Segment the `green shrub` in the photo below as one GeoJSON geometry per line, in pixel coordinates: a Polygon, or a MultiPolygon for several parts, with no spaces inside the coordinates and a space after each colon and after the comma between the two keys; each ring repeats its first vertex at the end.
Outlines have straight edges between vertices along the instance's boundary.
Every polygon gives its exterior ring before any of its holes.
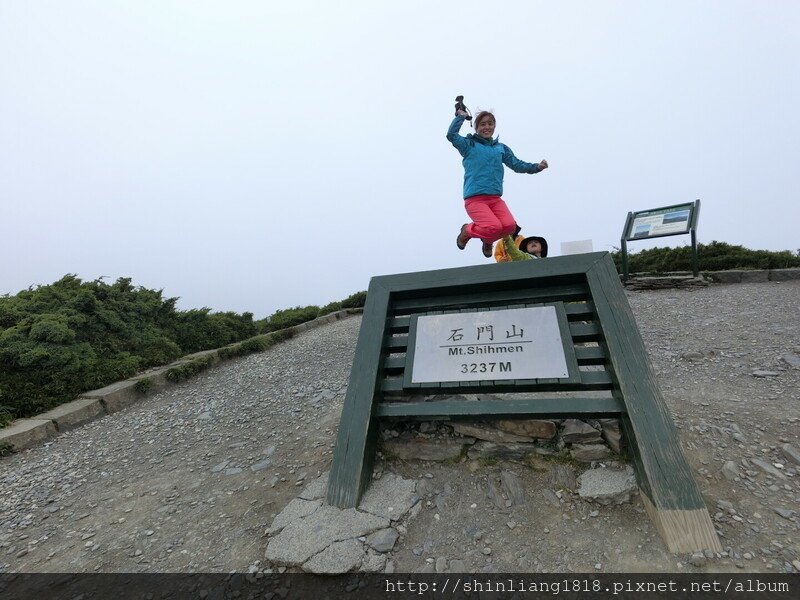
{"type": "MultiPolygon", "coordinates": [[[[254,323],[252,313],[237,314],[232,312],[211,313],[209,308],[176,311],[177,298],[163,298],[162,291],[133,286],[130,278],[120,278],[110,284],[100,280],[85,282],[70,273],[52,284],[28,288],[13,296],[0,296],[0,424],[39,413],[72,400],[81,393],[130,377],[147,368],[167,364],[186,354],[217,348],[221,358],[261,351],[292,336],[286,329],[338,310],[363,306],[367,292],[359,292],[323,308],[308,306],[277,311],[268,318],[254,323]],[[260,333],[271,333],[271,337],[256,337],[260,333]]],[[[211,363],[195,361],[170,370],[172,381],[187,378],[211,363]]],[[[137,385],[142,393],[148,393],[143,379],[137,385]]]]}
{"type": "Polygon", "coordinates": [[[343,309],[352,308],[363,308],[366,300],[367,291],[363,291],[352,294],[343,300],[331,302],[320,308],[314,305],[280,310],[264,319],[255,323],[259,333],[267,333],[288,328],[343,309]]]}
{"type": "Polygon", "coordinates": [[[0,427],[4,427],[14,420],[14,411],[11,407],[5,406],[0,406],[0,427]]]}
{"type": "Polygon", "coordinates": [[[139,393],[143,395],[147,395],[153,387],[153,380],[149,377],[144,377],[146,378],[139,379],[134,386],[134,389],[139,393]]]}
{"type": "Polygon", "coordinates": [[[322,307],[319,312],[319,316],[325,315],[342,310],[342,303],[337,301],[338,302],[332,302],[322,307]]]}
{"type": "Polygon", "coordinates": [[[97,280],[85,283],[74,275],[67,275],[54,283],[24,290],[13,296],[0,296],[0,403],[8,408],[3,414],[16,418],[30,416],[71,400],[82,392],[127,378],[148,367],[166,364],[185,354],[217,347],[251,337],[257,332],[251,313],[209,313],[208,309],[183,312],[175,310],[176,298],[164,298],[161,291],[135,287],[127,277],[110,284],[97,280]]]}
{"type": "Polygon", "coordinates": [[[260,352],[265,350],[272,345],[269,340],[263,337],[255,337],[244,341],[239,344],[242,354],[247,354],[260,352]]]}
{"type": "Polygon", "coordinates": [[[279,310],[263,321],[262,332],[266,333],[283,329],[309,321],[313,320],[319,316],[320,310],[318,306],[306,306],[304,307],[297,307],[289,309],[279,310]]]}
{"type": "Polygon", "coordinates": [[[366,301],[367,291],[360,291],[349,296],[341,301],[341,308],[363,308],[366,301]]]}
{"type": "Polygon", "coordinates": [[[177,382],[185,380],[208,368],[215,362],[213,355],[207,355],[200,358],[196,358],[185,364],[167,370],[165,377],[172,382],[177,382]]]}
{"type": "MultiPolygon", "coordinates": [[[[789,251],[750,250],[741,246],[732,245],[722,242],[713,241],[709,244],[698,244],[698,262],[700,271],[712,271],[742,269],[771,269],[800,267],[800,256],[789,251]]],[[[648,249],[629,255],[629,273],[661,273],[687,271],[692,271],[692,251],[689,245],[675,248],[656,248],[648,249]]],[[[611,254],[620,273],[622,270],[622,252],[615,252],[611,254]]]]}
{"type": "Polygon", "coordinates": [[[288,329],[274,332],[269,336],[273,343],[278,343],[289,339],[294,336],[294,332],[288,329]]]}

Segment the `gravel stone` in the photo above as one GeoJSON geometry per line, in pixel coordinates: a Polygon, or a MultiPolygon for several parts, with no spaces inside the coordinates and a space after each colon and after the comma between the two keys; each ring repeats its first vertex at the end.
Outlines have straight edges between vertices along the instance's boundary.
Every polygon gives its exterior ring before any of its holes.
{"type": "MultiPolygon", "coordinates": [[[[781,358],[800,354],[800,282],[793,280],[626,293],[681,445],[708,506],[734,499],[735,506],[710,511],[727,551],[697,567],[667,551],[639,499],[606,508],[595,519],[569,486],[555,486],[549,481],[562,450],[553,444],[531,443],[537,453],[550,452],[549,470],[527,469],[500,454],[476,456],[474,461],[423,465],[431,475],[429,494],[393,526],[404,532],[394,544],[384,569],[402,573],[434,568],[436,556],[456,556],[464,565],[449,563],[450,572],[590,572],[598,562],[606,572],[673,572],[679,561],[685,573],[730,572],[745,564],[748,573],[800,572],[796,537],[800,491],[799,465],[783,447],[797,448],[798,415],[793,402],[800,387],[800,370],[781,358]],[[499,483],[502,470],[515,470],[529,500],[524,505],[507,507],[498,487],[500,509],[485,498],[490,478],[499,483]],[[736,465],[740,480],[727,480],[720,470],[729,460],[736,465]],[[493,553],[485,557],[474,533],[492,541],[493,553]],[[702,352],[702,360],[682,360],[685,352],[702,352]],[[775,372],[777,376],[753,377],[758,370],[775,372]]],[[[264,571],[280,572],[287,567],[264,563],[265,528],[297,496],[296,477],[307,472],[307,481],[329,470],[361,319],[352,317],[304,332],[261,353],[222,362],[181,384],[158,390],[128,408],[66,432],[45,444],[0,459],[0,572],[231,572],[246,573],[251,565],[264,564],[264,571]],[[249,467],[268,458],[273,462],[258,472],[249,467]],[[88,550],[80,537],[96,531],[88,550]],[[244,472],[224,477],[224,469],[240,467],[244,472]]],[[[375,471],[409,480],[423,479],[421,462],[376,458],[375,471]]],[[[449,425],[437,424],[422,435],[447,438],[449,425]]],[[[362,544],[360,569],[365,569],[371,557],[362,544]]],[[[610,469],[620,469],[615,457],[602,461],[610,469]]],[[[397,421],[392,427],[405,436],[406,424],[397,421]]],[[[352,527],[343,534],[372,534],[352,527]]]]}

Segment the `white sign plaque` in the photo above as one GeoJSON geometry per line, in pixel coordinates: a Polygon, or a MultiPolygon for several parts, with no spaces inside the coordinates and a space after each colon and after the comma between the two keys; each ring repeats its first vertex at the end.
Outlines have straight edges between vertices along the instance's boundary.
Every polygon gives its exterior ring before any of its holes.
{"type": "Polygon", "coordinates": [[[637,239],[687,233],[690,227],[690,218],[693,205],[687,204],[678,206],[639,212],[635,213],[627,235],[627,239],[637,239]]]}
{"type": "Polygon", "coordinates": [[[568,378],[569,374],[555,306],[536,307],[477,312],[419,316],[417,320],[411,383],[552,378],[568,378]]]}

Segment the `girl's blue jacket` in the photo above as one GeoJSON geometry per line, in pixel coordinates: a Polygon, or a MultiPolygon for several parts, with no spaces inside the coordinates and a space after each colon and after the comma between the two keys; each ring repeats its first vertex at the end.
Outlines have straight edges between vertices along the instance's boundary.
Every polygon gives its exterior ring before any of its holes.
{"type": "Polygon", "coordinates": [[[478,195],[490,195],[503,196],[503,163],[517,173],[536,173],[541,170],[538,163],[528,163],[517,158],[508,146],[499,142],[498,138],[487,140],[471,133],[465,137],[458,134],[464,120],[464,116],[456,116],[450,125],[446,137],[460,153],[463,158],[462,163],[465,171],[463,193],[464,199],[478,195]]]}

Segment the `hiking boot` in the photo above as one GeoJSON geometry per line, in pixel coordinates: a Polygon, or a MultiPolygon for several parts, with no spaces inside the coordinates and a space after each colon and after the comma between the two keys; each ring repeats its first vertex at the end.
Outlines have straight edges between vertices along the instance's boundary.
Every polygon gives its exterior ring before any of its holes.
{"type": "Polygon", "coordinates": [[[482,252],[485,257],[490,258],[493,256],[493,247],[491,242],[488,242],[484,240],[482,244],[482,252]]]}
{"type": "Polygon", "coordinates": [[[468,223],[461,226],[461,229],[456,241],[457,247],[461,250],[465,250],[466,245],[470,238],[467,232],[468,223]]]}

